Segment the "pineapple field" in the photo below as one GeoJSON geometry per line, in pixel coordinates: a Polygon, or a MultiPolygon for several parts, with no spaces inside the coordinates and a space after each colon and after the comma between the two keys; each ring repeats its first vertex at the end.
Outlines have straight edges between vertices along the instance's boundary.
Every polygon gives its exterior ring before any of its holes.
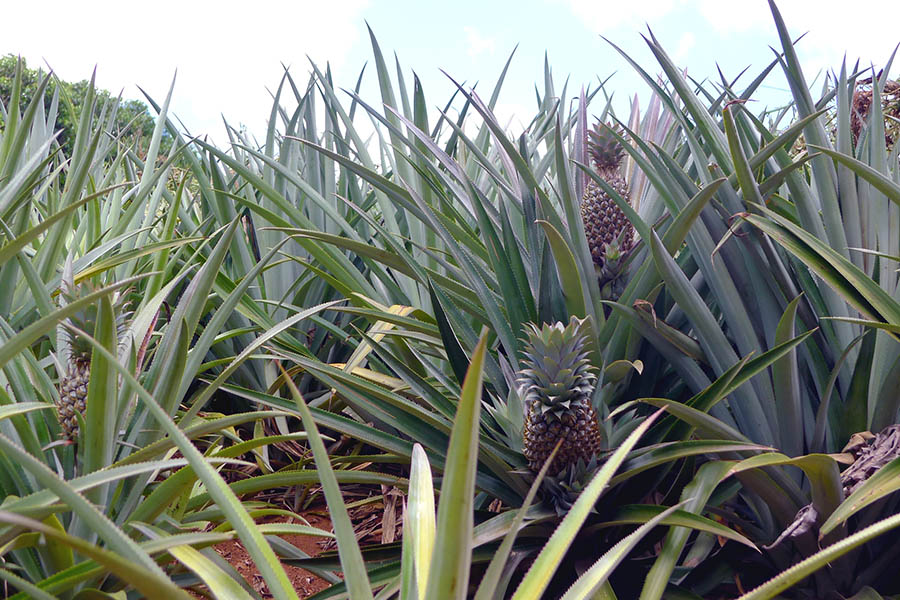
{"type": "Polygon", "coordinates": [[[285,70],[261,141],[227,124],[227,145],[187,135],[165,98],[145,97],[156,119],[150,124],[91,82],[75,104],[70,85],[16,63],[0,114],[0,595],[17,600],[250,599],[450,600],[559,599],[900,599],[900,286],[900,82],[890,79],[892,54],[881,67],[839,63],[813,86],[796,54],[792,29],[771,0],[772,27],[781,43],[762,71],[697,82],[649,34],[644,38],[656,63],[642,64],[613,44],[653,93],[623,113],[607,84],[559,87],[547,65],[524,131],[514,135],[495,114],[509,61],[492,88],[456,85],[451,98],[427,98],[417,77],[410,86],[371,35],[371,66],[381,96],[368,97],[314,62],[306,79],[285,70]],[[791,99],[777,108],[753,101],[774,72],[786,76],[791,99]]]}

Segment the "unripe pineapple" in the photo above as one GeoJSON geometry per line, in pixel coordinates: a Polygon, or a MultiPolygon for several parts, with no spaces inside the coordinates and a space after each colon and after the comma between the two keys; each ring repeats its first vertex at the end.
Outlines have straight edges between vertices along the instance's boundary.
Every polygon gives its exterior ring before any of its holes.
{"type": "MultiPolygon", "coordinates": [[[[634,230],[629,220],[611,197],[592,179],[586,184],[581,203],[581,212],[590,252],[598,270],[599,284],[605,298],[616,300],[621,292],[620,280],[624,267],[624,261],[634,245],[634,230]]],[[[599,122],[592,131],[588,131],[587,150],[596,172],[606,182],[626,201],[630,202],[629,186],[619,171],[624,151],[609,126],[599,122]]]]}
{"type": "Polygon", "coordinates": [[[583,491],[590,483],[599,468],[600,462],[596,456],[587,462],[580,460],[564,469],[555,475],[546,477],[543,482],[542,487],[544,499],[550,504],[559,516],[567,514],[583,491]]]}
{"type": "Polygon", "coordinates": [[[60,380],[59,397],[57,401],[57,408],[58,418],[65,437],[74,440],[78,437],[79,427],[77,414],[84,416],[90,375],[90,349],[84,350],[75,350],[76,343],[72,342],[72,358],[69,360],[65,374],[60,380]]]}
{"type": "Polygon", "coordinates": [[[548,471],[551,476],[580,461],[587,463],[601,451],[602,437],[596,414],[591,403],[595,380],[585,347],[587,340],[582,330],[585,321],[573,317],[566,327],[560,321],[552,325],[544,324],[541,328],[528,324],[525,367],[518,375],[526,411],[523,436],[523,452],[532,471],[538,472],[560,439],[562,444],[548,471]]]}
{"type": "MultiPolygon", "coordinates": [[[[90,376],[91,359],[93,347],[89,341],[80,333],[67,328],[67,338],[69,349],[69,356],[65,374],[60,378],[57,405],[58,418],[64,434],[69,439],[76,440],[79,433],[78,415],[84,416],[87,405],[87,399],[90,376]]],[[[94,335],[98,312],[98,303],[87,306],[66,320],[69,325],[90,335],[94,335]]],[[[120,338],[127,324],[129,313],[125,312],[124,297],[117,295],[113,303],[116,319],[117,330],[120,338]]],[[[89,284],[83,283],[73,292],[63,292],[68,304],[97,290],[89,284]]]]}

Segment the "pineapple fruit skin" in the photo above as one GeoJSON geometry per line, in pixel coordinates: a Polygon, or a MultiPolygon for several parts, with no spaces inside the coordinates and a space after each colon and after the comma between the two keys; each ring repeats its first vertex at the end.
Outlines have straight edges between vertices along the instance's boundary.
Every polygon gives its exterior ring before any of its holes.
{"type": "MultiPolygon", "coordinates": [[[[70,440],[77,441],[80,432],[78,415],[84,416],[87,406],[88,388],[90,383],[91,363],[93,347],[89,341],[79,333],[69,330],[66,335],[69,348],[69,358],[65,372],[59,379],[59,395],[56,401],[57,415],[64,436],[70,440]]],[[[89,334],[94,335],[98,317],[98,304],[92,304],[72,315],[67,321],[70,326],[89,334]]],[[[117,337],[120,343],[130,322],[131,314],[128,309],[129,301],[126,294],[122,293],[113,297],[113,308],[115,316],[117,337]]],[[[61,290],[61,294],[69,303],[98,290],[92,283],[81,283],[77,287],[61,290]]]]}
{"type": "Polygon", "coordinates": [[[561,438],[563,442],[548,470],[549,475],[554,476],[580,460],[598,455],[602,449],[602,436],[597,420],[597,414],[591,405],[580,406],[568,412],[558,419],[548,419],[540,414],[541,408],[533,404],[526,417],[524,429],[524,453],[529,465],[529,469],[537,473],[561,438]]]}
{"type": "MultiPolygon", "coordinates": [[[[619,237],[623,237],[621,244],[621,250],[624,254],[630,249],[633,243],[633,227],[615,201],[592,180],[587,183],[582,199],[580,210],[590,251],[595,264],[602,266],[606,261],[607,247],[617,241],[619,237]]],[[[603,178],[624,200],[629,201],[629,193],[627,183],[620,175],[609,179],[603,178]]]]}
{"type": "Polygon", "coordinates": [[[547,472],[552,476],[579,462],[588,463],[601,451],[603,440],[596,413],[591,402],[595,379],[588,357],[586,346],[587,339],[583,332],[584,321],[573,317],[566,326],[559,322],[539,328],[531,324],[527,332],[525,368],[518,374],[526,410],[523,437],[523,453],[532,471],[538,472],[559,442],[560,448],[547,472]]]}
{"type": "Polygon", "coordinates": [[[90,361],[77,360],[71,363],[68,367],[65,374],[60,383],[59,398],[56,403],[59,422],[65,436],[70,439],[77,439],[79,431],[78,415],[83,415],[85,411],[90,375],[90,361]]]}
{"type": "MultiPolygon", "coordinates": [[[[581,201],[580,209],[586,237],[591,255],[596,267],[601,296],[605,299],[617,299],[625,286],[622,277],[624,273],[624,263],[634,245],[634,228],[620,207],[592,178],[586,185],[581,201]]],[[[628,184],[619,171],[624,151],[608,124],[599,123],[589,133],[586,142],[589,156],[596,172],[621,198],[630,204],[630,193],[628,184]]]]}

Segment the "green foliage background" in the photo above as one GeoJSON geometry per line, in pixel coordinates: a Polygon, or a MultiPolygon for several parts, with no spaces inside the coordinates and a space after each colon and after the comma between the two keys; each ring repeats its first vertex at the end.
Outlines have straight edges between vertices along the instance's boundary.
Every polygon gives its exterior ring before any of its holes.
{"type": "MultiPolygon", "coordinates": [[[[72,156],[74,135],[81,110],[90,83],[87,79],[71,83],[54,77],[48,86],[48,91],[44,96],[45,110],[49,110],[55,93],[59,91],[59,113],[57,124],[62,130],[58,140],[66,156],[72,156]]],[[[144,155],[151,139],[155,121],[146,104],[136,99],[127,100],[123,99],[119,102],[115,121],[117,128],[115,132],[126,145],[134,145],[139,155],[144,155]]],[[[9,105],[18,57],[12,53],[0,58],[0,100],[5,106],[9,105]]],[[[25,60],[21,59],[23,68],[22,77],[21,102],[24,107],[34,95],[40,80],[47,74],[41,69],[29,69],[25,60]]],[[[96,112],[101,111],[103,106],[109,106],[108,102],[114,98],[109,90],[96,89],[95,94],[98,100],[96,112]]],[[[164,132],[160,147],[165,154],[170,149],[172,142],[171,134],[164,132]]],[[[0,113],[0,125],[4,124],[4,115],[0,113]]]]}

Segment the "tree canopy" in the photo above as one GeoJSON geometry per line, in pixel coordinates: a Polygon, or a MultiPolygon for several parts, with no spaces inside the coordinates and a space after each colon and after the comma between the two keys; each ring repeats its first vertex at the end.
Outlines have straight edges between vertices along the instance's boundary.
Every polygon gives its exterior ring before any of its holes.
{"type": "MultiPolygon", "coordinates": [[[[64,81],[54,76],[49,83],[44,98],[45,109],[49,109],[54,93],[59,90],[59,111],[56,122],[57,128],[62,130],[58,140],[65,154],[71,156],[74,134],[85,96],[91,84],[89,80],[70,82],[64,81]]],[[[121,136],[126,143],[133,143],[137,152],[141,153],[149,144],[155,123],[154,117],[145,103],[134,99],[119,99],[115,122],[116,130],[108,133],[115,136],[121,136]]],[[[5,107],[9,106],[18,61],[22,63],[21,105],[25,106],[33,96],[42,78],[46,76],[46,71],[28,68],[25,60],[12,54],[0,57],[0,101],[5,107]]],[[[107,90],[95,89],[97,111],[117,99],[107,90]]],[[[162,141],[163,151],[167,151],[173,141],[166,131],[162,141]]],[[[3,110],[0,114],[0,125],[4,121],[3,110]]]]}

